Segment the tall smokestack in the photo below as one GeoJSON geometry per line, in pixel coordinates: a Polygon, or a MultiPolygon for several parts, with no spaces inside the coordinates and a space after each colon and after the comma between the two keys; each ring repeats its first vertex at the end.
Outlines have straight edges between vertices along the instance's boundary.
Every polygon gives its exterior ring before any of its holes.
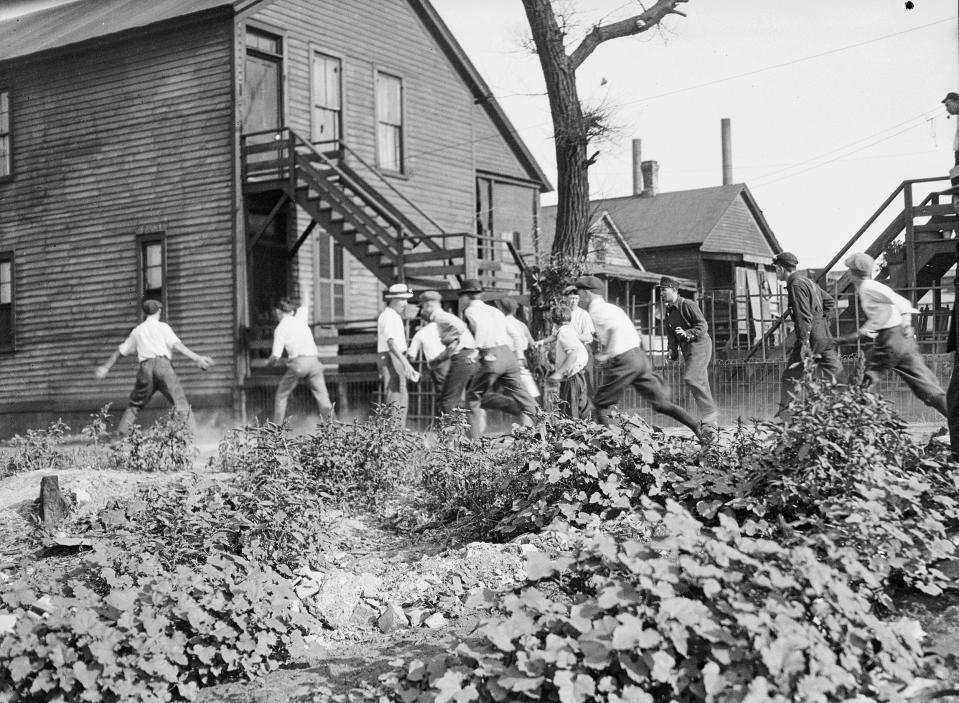
{"type": "Polygon", "coordinates": [[[733,185],[732,147],[731,142],[731,122],[730,118],[721,118],[722,163],[723,185],[733,185]]]}
{"type": "Polygon", "coordinates": [[[655,196],[658,190],[658,181],[659,165],[657,161],[651,160],[649,161],[643,161],[641,164],[642,175],[645,186],[640,195],[643,197],[651,197],[655,196]]]}
{"type": "Polygon", "coordinates": [[[632,139],[632,166],[633,188],[633,195],[637,196],[642,194],[644,187],[643,173],[641,168],[642,158],[641,139],[632,139]]]}

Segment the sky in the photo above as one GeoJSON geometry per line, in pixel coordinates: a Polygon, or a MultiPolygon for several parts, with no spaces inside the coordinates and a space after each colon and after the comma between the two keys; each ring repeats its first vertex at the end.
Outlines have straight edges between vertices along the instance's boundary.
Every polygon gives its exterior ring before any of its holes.
{"type": "MultiPolygon", "coordinates": [[[[957,119],[948,119],[940,102],[948,91],[959,91],[959,23],[956,0],[915,0],[911,11],[899,0],[692,0],[679,7],[688,17],[668,17],[662,30],[604,43],[581,67],[577,77],[581,96],[588,105],[604,104],[612,115],[613,139],[596,146],[601,156],[589,172],[592,197],[616,197],[632,193],[631,139],[641,138],[643,158],[659,161],[662,192],[720,185],[722,181],[720,120],[731,118],[734,181],[747,183],[784,249],[795,252],[804,268],[824,265],[905,179],[946,176],[953,163],[952,144],[957,119]]],[[[520,0],[432,0],[434,4],[487,82],[531,151],[555,183],[555,165],[547,100],[538,59],[528,51],[529,31],[520,0]]],[[[639,3],[620,0],[557,0],[554,5],[574,10],[571,45],[595,22],[621,19],[640,12],[639,3]]],[[[884,227],[896,213],[891,211],[876,224],[884,227]]],[[[554,193],[544,196],[543,204],[556,203],[554,193]]],[[[872,242],[864,236],[858,250],[872,242]]]]}

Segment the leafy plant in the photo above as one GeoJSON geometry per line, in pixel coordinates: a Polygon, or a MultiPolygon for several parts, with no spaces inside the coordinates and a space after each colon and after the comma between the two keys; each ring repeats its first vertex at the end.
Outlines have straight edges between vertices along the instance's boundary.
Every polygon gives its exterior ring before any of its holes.
{"type": "Polygon", "coordinates": [[[24,436],[16,435],[10,441],[13,452],[0,472],[0,478],[20,473],[38,470],[59,470],[66,466],[68,455],[62,445],[64,434],[71,429],[59,418],[45,429],[27,430],[24,436]]]}
{"type": "Polygon", "coordinates": [[[113,460],[116,468],[121,470],[145,472],[177,472],[191,469],[196,455],[194,436],[187,417],[174,411],[170,412],[157,420],[151,428],[144,430],[139,425],[134,425],[129,433],[115,448],[113,460]]]}
{"type": "Polygon", "coordinates": [[[848,586],[842,573],[819,561],[811,550],[744,536],[736,521],[721,515],[719,527],[707,528],[672,500],[663,507],[646,500],[646,516],[663,536],[655,545],[631,541],[618,543],[600,534],[587,541],[578,553],[551,560],[541,553],[528,561],[529,586],[495,601],[505,617],[492,619],[479,629],[480,643],[461,644],[454,653],[408,663],[395,682],[396,695],[403,701],[485,701],[522,700],[578,702],[598,699],[617,702],[770,700],[783,701],[845,700],[861,694],[872,700],[897,700],[897,688],[913,676],[922,655],[915,627],[885,623],[871,613],[869,603],[848,586]]]}
{"type": "Polygon", "coordinates": [[[107,403],[96,412],[90,415],[91,419],[90,423],[83,427],[81,431],[82,435],[90,440],[95,447],[99,446],[102,439],[107,436],[110,424],[110,412],[111,403],[107,403]]]}

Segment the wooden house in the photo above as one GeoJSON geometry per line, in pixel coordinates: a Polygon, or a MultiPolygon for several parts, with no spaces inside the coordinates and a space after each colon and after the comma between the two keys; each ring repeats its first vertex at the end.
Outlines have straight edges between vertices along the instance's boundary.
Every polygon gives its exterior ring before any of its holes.
{"type": "Polygon", "coordinates": [[[539,193],[551,187],[474,67],[427,0],[338,0],[78,0],[0,23],[0,434],[58,415],[83,414],[111,401],[122,407],[131,384],[133,365],[119,366],[104,383],[94,382],[91,369],[141,320],[140,299],[152,296],[165,302],[165,318],[191,348],[218,362],[207,374],[175,361],[193,406],[244,415],[253,390],[275,382],[261,367],[272,326],[271,307],[283,295],[306,302],[334,375],[344,369],[347,352],[367,349],[370,335],[359,321],[376,318],[384,285],[403,279],[418,288],[455,288],[464,276],[481,276],[489,286],[514,291],[518,277],[507,245],[522,245],[535,233],[539,193]]]}

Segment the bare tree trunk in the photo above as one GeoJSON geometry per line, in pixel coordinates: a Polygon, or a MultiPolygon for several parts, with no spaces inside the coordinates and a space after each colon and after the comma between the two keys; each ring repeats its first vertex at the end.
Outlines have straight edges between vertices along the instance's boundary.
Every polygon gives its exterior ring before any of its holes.
{"type": "Polygon", "coordinates": [[[586,122],[578,95],[575,70],[565,50],[563,33],[558,25],[550,0],[523,0],[524,6],[545,79],[554,129],[554,138],[558,177],[557,190],[558,198],[556,230],[551,253],[573,257],[585,256],[588,246],[589,191],[587,151],[588,139],[586,122]]]}

